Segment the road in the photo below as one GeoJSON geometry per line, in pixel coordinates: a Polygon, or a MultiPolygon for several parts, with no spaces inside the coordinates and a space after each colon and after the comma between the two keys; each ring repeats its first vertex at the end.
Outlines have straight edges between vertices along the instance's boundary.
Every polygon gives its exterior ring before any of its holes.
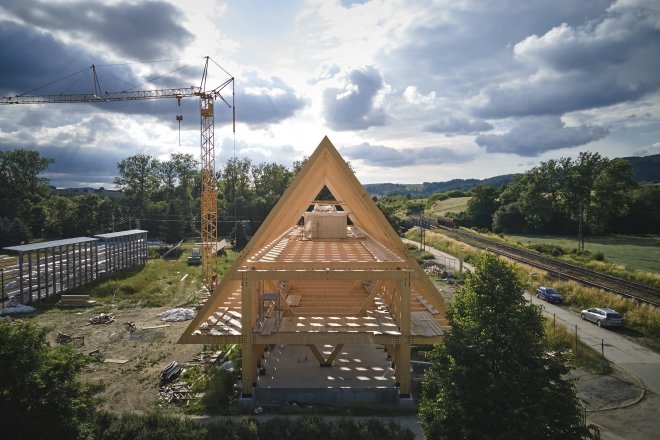
{"type": "MultiPolygon", "coordinates": [[[[577,324],[578,337],[584,342],[600,352],[602,343],[605,356],[608,360],[624,369],[643,382],[647,389],[655,394],[660,396],[660,355],[647,348],[642,346],[616,329],[610,329],[602,328],[588,321],[583,321],[577,313],[564,307],[547,303],[532,296],[532,302],[543,306],[544,313],[550,317],[554,317],[570,329],[574,330],[577,324]]],[[[437,257],[440,262],[458,261],[455,257],[427,246],[427,250],[437,257]]],[[[401,239],[405,242],[419,245],[418,243],[407,239],[401,239]]],[[[469,264],[463,264],[466,269],[474,270],[469,264]]]]}
{"type": "MultiPolygon", "coordinates": [[[[548,317],[554,318],[563,325],[572,330],[576,329],[581,340],[598,351],[602,348],[605,356],[609,361],[626,371],[643,383],[647,391],[645,398],[635,405],[617,410],[596,411],[589,414],[587,422],[594,423],[602,428],[602,438],[612,440],[638,440],[656,438],[660,428],[660,355],[640,345],[632,337],[625,335],[625,330],[601,328],[590,322],[582,320],[578,313],[565,307],[554,305],[530,296],[531,303],[543,305],[543,311],[548,317]]],[[[458,261],[455,257],[428,247],[429,251],[437,257],[438,261],[451,267],[458,261]]],[[[404,238],[403,242],[419,244],[404,238]]],[[[465,268],[472,270],[466,263],[465,268]]]]}
{"type": "Polygon", "coordinates": [[[660,355],[647,348],[640,345],[616,329],[610,329],[602,328],[588,321],[583,321],[577,313],[561,306],[549,304],[532,296],[532,302],[543,306],[545,315],[554,316],[567,327],[574,330],[577,324],[578,335],[581,340],[600,352],[602,342],[604,347],[604,354],[607,359],[630,373],[643,382],[647,389],[655,394],[660,395],[660,355]]]}

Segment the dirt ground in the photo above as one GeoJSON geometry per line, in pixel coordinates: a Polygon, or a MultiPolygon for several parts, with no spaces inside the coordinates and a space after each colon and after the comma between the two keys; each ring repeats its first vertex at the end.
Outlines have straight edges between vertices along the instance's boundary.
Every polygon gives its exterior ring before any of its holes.
{"type": "Polygon", "coordinates": [[[53,308],[28,318],[50,328],[49,339],[54,346],[59,331],[75,337],[84,336],[84,345],[79,350],[85,354],[98,349],[107,361],[90,364],[80,377],[84,380],[102,382],[107,386],[102,394],[104,400],[103,408],[113,411],[147,411],[158,406],[160,371],[172,361],[184,362],[189,361],[202,350],[202,346],[176,344],[178,339],[190,321],[174,322],[164,322],[156,315],[172,308],[190,295],[183,291],[167,306],[156,308],[123,308],[120,304],[78,308],[53,308]],[[101,313],[112,313],[115,318],[114,323],[89,325],[89,319],[101,313]],[[129,321],[136,323],[136,330],[131,335],[123,324],[129,321]],[[106,362],[112,359],[128,361],[123,363],[106,362]],[[147,327],[166,326],[160,328],[147,327]]]}
{"type": "MultiPolygon", "coordinates": [[[[106,359],[126,360],[125,363],[94,363],[82,374],[82,379],[92,381],[102,381],[105,385],[103,408],[113,411],[143,412],[159,407],[159,372],[173,360],[180,362],[189,361],[202,350],[202,346],[175,344],[190,321],[164,323],[156,315],[171,308],[190,295],[189,288],[183,288],[170,305],[157,308],[123,308],[119,305],[99,305],[88,308],[62,309],[55,307],[26,318],[51,328],[49,338],[54,345],[58,332],[84,337],[84,346],[79,349],[85,353],[98,349],[106,359]],[[114,313],[115,321],[108,324],[88,325],[89,319],[102,313],[114,313]],[[123,327],[126,321],[134,321],[138,330],[131,334],[123,327]],[[166,327],[148,329],[144,327],[167,325],[166,327]]],[[[654,439],[660,432],[660,397],[646,392],[641,383],[628,374],[616,368],[609,375],[597,375],[583,371],[575,371],[579,397],[586,405],[587,421],[600,426],[602,439],[654,439]]]]}

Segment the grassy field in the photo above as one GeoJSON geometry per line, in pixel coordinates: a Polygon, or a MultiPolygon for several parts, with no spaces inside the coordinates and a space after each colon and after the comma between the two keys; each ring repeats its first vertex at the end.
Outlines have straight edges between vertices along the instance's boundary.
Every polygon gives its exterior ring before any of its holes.
{"type": "Polygon", "coordinates": [[[447,212],[452,212],[456,213],[464,211],[467,207],[467,204],[471,197],[459,197],[457,198],[451,198],[444,200],[436,202],[430,210],[429,214],[436,216],[445,216],[447,212]]]}
{"type": "MultiPolygon", "coordinates": [[[[605,236],[586,237],[585,242],[585,249],[592,253],[602,253],[607,261],[630,268],[653,272],[660,273],[660,236],[655,235],[645,236],[617,235],[605,236]]],[[[540,243],[554,244],[568,250],[578,247],[576,237],[565,237],[534,235],[509,235],[504,238],[512,244],[519,243],[525,245],[540,243]]]]}

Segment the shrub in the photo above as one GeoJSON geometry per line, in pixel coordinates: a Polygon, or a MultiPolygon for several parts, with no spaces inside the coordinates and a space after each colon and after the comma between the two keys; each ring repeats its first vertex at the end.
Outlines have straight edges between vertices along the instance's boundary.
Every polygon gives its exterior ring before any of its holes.
{"type": "Polygon", "coordinates": [[[528,246],[528,247],[541,253],[551,255],[555,257],[559,257],[565,254],[567,252],[561,247],[553,244],[545,243],[539,243],[533,244],[528,246]]]}
{"type": "Polygon", "coordinates": [[[234,378],[232,374],[219,368],[213,368],[205,386],[206,392],[202,400],[204,406],[207,412],[212,415],[225,414],[229,408],[233,390],[234,378]]]}
{"type": "Polygon", "coordinates": [[[105,412],[97,413],[94,425],[94,439],[100,440],[198,440],[207,438],[207,429],[202,425],[189,419],[165,415],[160,413],[140,414],[125,413],[120,415],[105,412]]]}

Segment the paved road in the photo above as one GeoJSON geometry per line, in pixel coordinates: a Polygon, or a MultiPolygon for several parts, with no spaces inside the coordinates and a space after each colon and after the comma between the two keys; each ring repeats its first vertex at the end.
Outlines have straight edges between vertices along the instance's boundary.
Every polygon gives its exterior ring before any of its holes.
{"type": "MultiPolygon", "coordinates": [[[[640,345],[617,329],[611,329],[601,328],[590,322],[582,320],[578,314],[564,307],[547,303],[532,296],[532,302],[536,304],[542,304],[547,315],[553,316],[570,329],[575,329],[577,324],[578,335],[582,341],[600,351],[602,342],[604,346],[604,353],[606,358],[630,373],[642,381],[648,390],[660,396],[660,355],[640,345]]],[[[439,261],[458,261],[455,257],[428,247],[428,251],[438,257],[439,261]]],[[[407,243],[413,243],[419,246],[416,242],[406,239],[401,239],[407,243]]],[[[471,266],[465,263],[464,267],[472,270],[471,266]]]]}
{"type": "Polygon", "coordinates": [[[647,389],[660,396],[660,355],[640,345],[633,340],[616,329],[601,328],[588,321],[583,321],[577,313],[560,306],[553,305],[532,296],[532,302],[536,304],[542,304],[547,315],[554,316],[571,330],[577,325],[578,335],[582,341],[599,351],[601,350],[601,343],[604,342],[604,353],[606,358],[641,380],[647,389]]]}

